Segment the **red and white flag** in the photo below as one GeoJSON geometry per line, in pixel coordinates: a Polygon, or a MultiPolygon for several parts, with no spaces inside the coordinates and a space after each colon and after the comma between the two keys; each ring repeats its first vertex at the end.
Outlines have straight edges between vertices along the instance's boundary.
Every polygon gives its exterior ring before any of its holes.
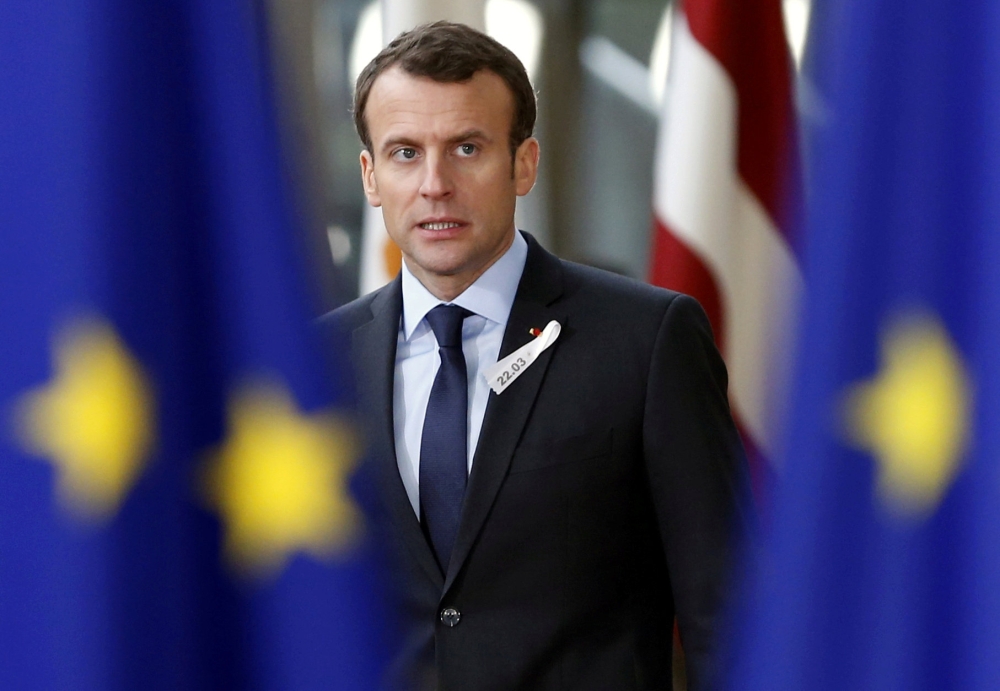
{"type": "Polygon", "coordinates": [[[798,160],[792,91],[792,63],[785,35],[780,0],[683,0],[674,19],[671,62],[657,146],[654,191],[655,224],[650,282],[694,295],[705,308],[729,370],[731,406],[749,455],[755,487],[759,492],[774,457],[781,397],[790,359],[791,323],[795,302],[802,285],[801,271],[794,253],[792,206],[797,197],[798,160]]]}

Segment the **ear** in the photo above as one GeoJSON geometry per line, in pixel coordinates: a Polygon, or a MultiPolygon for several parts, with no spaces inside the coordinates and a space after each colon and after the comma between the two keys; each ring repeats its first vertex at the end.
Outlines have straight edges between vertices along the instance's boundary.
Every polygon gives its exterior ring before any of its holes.
{"type": "Polygon", "coordinates": [[[374,207],[381,207],[381,200],[378,192],[378,188],[374,170],[374,160],[370,152],[365,148],[360,155],[360,160],[362,180],[365,194],[370,205],[374,207]]]}
{"type": "Polygon", "coordinates": [[[519,145],[514,155],[514,176],[517,196],[523,196],[529,193],[534,186],[537,176],[540,152],[538,141],[533,137],[529,137],[519,145]]]}

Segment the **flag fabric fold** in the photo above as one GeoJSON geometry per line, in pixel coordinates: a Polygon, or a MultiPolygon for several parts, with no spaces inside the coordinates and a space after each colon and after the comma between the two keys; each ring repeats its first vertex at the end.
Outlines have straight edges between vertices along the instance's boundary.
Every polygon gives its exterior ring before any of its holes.
{"type": "Polygon", "coordinates": [[[650,282],[694,295],[705,309],[730,372],[730,395],[734,414],[748,451],[757,490],[763,490],[776,453],[776,425],[789,349],[792,313],[802,282],[797,252],[795,208],[799,170],[792,96],[792,66],[778,0],[683,0],[674,18],[671,61],[658,141],[654,185],[654,229],[650,282]]]}
{"type": "Polygon", "coordinates": [[[375,689],[385,631],[376,578],[354,487],[359,452],[349,421],[351,395],[346,369],[324,357],[309,324],[311,313],[271,87],[263,9],[250,1],[150,3],[15,0],[0,7],[0,208],[4,247],[0,256],[0,568],[0,687],[7,689],[375,689]]]}
{"type": "Polygon", "coordinates": [[[811,164],[806,260],[808,285],[783,474],[775,499],[773,527],[736,638],[735,664],[730,672],[728,689],[978,690],[1000,685],[1000,594],[1000,550],[995,535],[1000,516],[1000,362],[996,353],[1000,338],[1000,97],[1000,8],[991,2],[944,4],[922,0],[839,0],[816,4],[811,30],[809,159],[811,164]]]}

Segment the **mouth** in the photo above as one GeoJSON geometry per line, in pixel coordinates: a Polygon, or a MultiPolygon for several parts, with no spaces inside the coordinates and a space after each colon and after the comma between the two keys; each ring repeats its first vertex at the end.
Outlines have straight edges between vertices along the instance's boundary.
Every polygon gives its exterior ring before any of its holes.
{"type": "Polygon", "coordinates": [[[437,221],[433,222],[423,222],[418,224],[421,229],[435,231],[447,230],[461,227],[466,224],[455,221],[437,221]]]}

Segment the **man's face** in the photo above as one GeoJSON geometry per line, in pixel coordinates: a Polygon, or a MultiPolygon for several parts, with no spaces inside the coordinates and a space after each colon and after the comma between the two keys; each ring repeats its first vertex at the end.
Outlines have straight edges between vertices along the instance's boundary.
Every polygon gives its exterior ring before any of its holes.
{"type": "Polygon", "coordinates": [[[382,207],[387,232],[401,249],[410,271],[437,297],[448,300],[458,295],[504,253],[513,240],[515,198],[530,191],[536,176],[539,144],[532,137],[519,145],[512,163],[508,137],[513,116],[513,97],[502,78],[484,69],[464,83],[442,83],[408,74],[396,66],[379,76],[370,89],[365,116],[374,150],[361,153],[362,177],[369,204],[382,207]]]}

